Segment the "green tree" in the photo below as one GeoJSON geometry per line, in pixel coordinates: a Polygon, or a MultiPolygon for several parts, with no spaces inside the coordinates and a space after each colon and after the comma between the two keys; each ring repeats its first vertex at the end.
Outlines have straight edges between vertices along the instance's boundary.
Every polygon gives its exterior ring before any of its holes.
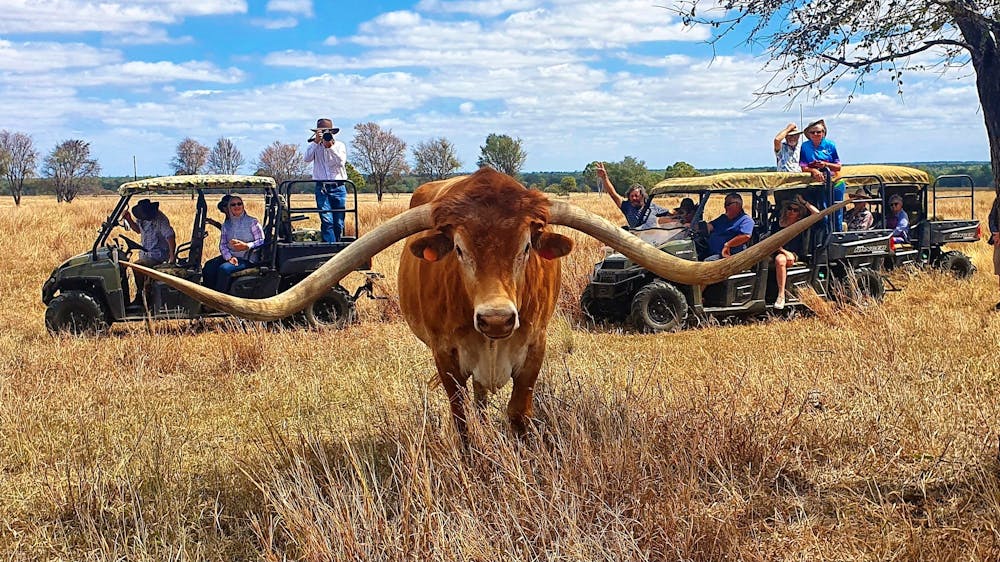
{"type": "Polygon", "coordinates": [[[901,94],[905,72],[971,65],[976,75],[976,85],[987,132],[994,187],[1000,191],[1000,0],[823,0],[728,0],[722,3],[723,12],[709,12],[716,4],[690,0],[676,0],[670,8],[688,25],[706,24],[714,31],[713,44],[730,34],[739,36],[748,44],[763,44],[767,59],[762,74],[770,77],[756,93],[759,101],[809,92],[821,95],[842,79],[853,80],[855,89],[862,87],[867,75],[881,73],[892,80],[901,94]]]}
{"type": "Polygon", "coordinates": [[[666,168],[663,177],[665,179],[679,177],[692,177],[701,175],[699,171],[690,164],[683,161],[679,161],[666,168]]]}
{"type": "Polygon", "coordinates": [[[576,179],[572,176],[563,176],[560,182],[551,184],[544,190],[561,196],[565,196],[572,192],[576,191],[577,187],[576,179]]]}
{"type": "Polygon", "coordinates": [[[366,183],[363,175],[349,162],[347,162],[346,167],[348,179],[355,184],[356,189],[360,192],[366,188],[366,183]]]}
{"type": "MultiPolygon", "coordinates": [[[[605,166],[609,179],[619,193],[625,193],[633,185],[638,184],[642,185],[648,189],[660,179],[656,174],[651,173],[643,161],[631,156],[625,156],[621,162],[606,162],[605,166]]],[[[585,167],[584,176],[588,185],[600,186],[593,163],[585,167]]]]}
{"type": "Polygon", "coordinates": [[[488,166],[498,171],[513,177],[517,177],[527,157],[526,153],[523,149],[521,138],[515,139],[507,135],[490,134],[486,139],[485,145],[480,147],[482,153],[476,163],[480,167],[488,166]]]}

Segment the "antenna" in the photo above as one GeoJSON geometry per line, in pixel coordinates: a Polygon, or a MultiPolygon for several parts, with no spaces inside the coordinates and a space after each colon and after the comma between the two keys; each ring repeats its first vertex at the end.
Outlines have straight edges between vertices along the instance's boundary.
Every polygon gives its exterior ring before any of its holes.
{"type": "Polygon", "coordinates": [[[133,163],[134,175],[134,179],[137,180],[138,179],[137,174],[137,170],[136,157],[137,156],[133,155],[133,163]]]}
{"type": "Polygon", "coordinates": [[[802,103],[800,103],[800,131],[802,127],[804,127],[803,113],[802,108],[802,103]]]}

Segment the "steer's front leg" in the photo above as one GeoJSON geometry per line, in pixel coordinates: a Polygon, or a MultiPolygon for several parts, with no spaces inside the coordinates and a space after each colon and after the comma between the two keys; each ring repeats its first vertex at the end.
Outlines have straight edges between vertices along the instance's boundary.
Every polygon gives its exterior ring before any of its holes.
{"type": "Polygon", "coordinates": [[[440,381],[447,393],[449,401],[453,423],[464,443],[467,439],[467,420],[464,402],[467,391],[466,382],[468,377],[462,372],[458,360],[457,351],[453,349],[441,352],[435,351],[434,357],[440,381]]]}
{"type": "Polygon", "coordinates": [[[513,374],[513,387],[507,409],[507,415],[512,428],[517,435],[523,435],[526,431],[528,422],[533,414],[533,389],[539,374],[545,351],[545,341],[543,339],[529,347],[524,363],[520,369],[513,374]]]}

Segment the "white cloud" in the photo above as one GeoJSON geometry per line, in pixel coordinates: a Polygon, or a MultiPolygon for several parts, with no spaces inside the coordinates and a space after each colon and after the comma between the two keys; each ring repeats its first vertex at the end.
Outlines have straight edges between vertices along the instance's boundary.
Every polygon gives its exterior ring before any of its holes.
{"type": "Polygon", "coordinates": [[[245,13],[247,9],[245,0],[199,0],[195,2],[184,0],[142,0],[94,2],[86,0],[4,0],[3,15],[0,19],[0,33],[10,34],[21,33],[57,33],[112,32],[143,35],[149,31],[151,25],[175,23],[189,16],[223,15],[245,13]]]}
{"type": "Polygon", "coordinates": [[[278,29],[287,29],[296,27],[298,24],[298,20],[293,17],[285,17],[281,18],[256,18],[251,20],[251,24],[261,28],[273,30],[278,29]]]}
{"type": "Polygon", "coordinates": [[[19,43],[0,40],[0,71],[16,73],[44,73],[72,68],[97,66],[119,62],[123,58],[120,52],[96,48],[80,43],[29,42],[19,43]]]}
{"type": "Polygon", "coordinates": [[[301,15],[305,17],[313,17],[313,4],[312,0],[269,0],[266,6],[266,12],[283,12],[301,15]]]}
{"type": "Polygon", "coordinates": [[[479,16],[494,17],[507,12],[533,9],[540,3],[536,0],[491,0],[487,1],[481,0],[451,0],[447,1],[439,0],[421,0],[415,8],[420,11],[446,13],[459,13],[479,16]]]}
{"type": "Polygon", "coordinates": [[[97,69],[76,73],[67,77],[73,85],[83,86],[136,85],[181,81],[195,81],[228,84],[238,83],[244,79],[244,73],[237,68],[220,69],[213,64],[195,61],[177,63],[165,61],[155,62],[132,61],[123,64],[106,66],[97,69]]]}
{"type": "Polygon", "coordinates": [[[475,67],[487,63],[493,68],[511,68],[558,64],[577,60],[577,55],[554,53],[534,53],[512,50],[431,50],[387,50],[360,58],[349,58],[338,55],[320,55],[311,52],[291,51],[269,54],[263,59],[266,64],[276,66],[306,68],[324,68],[341,70],[416,67],[430,67],[437,69],[448,67],[475,67]]]}

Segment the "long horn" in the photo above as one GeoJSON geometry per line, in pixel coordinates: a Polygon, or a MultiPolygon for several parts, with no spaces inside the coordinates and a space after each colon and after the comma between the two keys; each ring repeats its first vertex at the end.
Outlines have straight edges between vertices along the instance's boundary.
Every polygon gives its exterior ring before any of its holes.
{"type": "Polygon", "coordinates": [[[252,320],[278,320],[300,311],[324,294],[344,277],[376,254],[398,241],[432,227],[430,205],[422,205],[403,212],[380,225],[342,250],[311,274],[283,293],[266,299],[248,299],[235,297],[209,289],[195,283],[129,262],[123,264],[171,286],[214,309],[252,320]]]}
{"type": "Polygon", "coordinates": [[[825,217],[846,206],[848,202],[842,202],[794,223],[743,251],[728,258],[710,262],[698,262],[682,259],[660,250],[597,215],[570,204],[553,200],[550,204],[549,223],[563,225],[592,236],[663,278],[686,285],[705,285],[718,282],[767,258],[787,242],[825,217]]]}

